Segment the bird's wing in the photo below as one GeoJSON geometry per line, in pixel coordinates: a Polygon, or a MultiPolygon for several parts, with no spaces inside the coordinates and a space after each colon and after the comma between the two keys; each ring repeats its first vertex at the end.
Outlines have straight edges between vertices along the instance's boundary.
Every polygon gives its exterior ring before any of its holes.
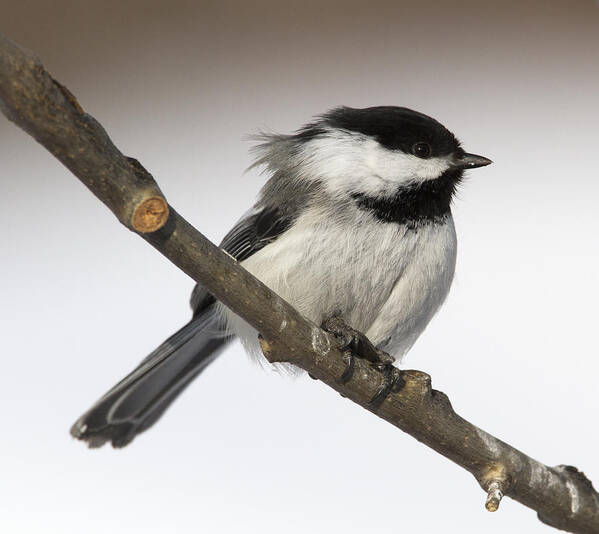
{"type": "MultiPolygon", "coordinates": [[[[255,207],[244,215],[222,240],[220,248],[240,262],[248,258],[261,249],[274,241],[290,227],[295,219],[292,215],[283,213],[278,207],[255,207]]],[[[191,306],[195,316],[215,301],[214,297],[199,283],[194,289],[191,298],[191,306]]]]}
{"type": "Polygon", "coordinates": [[[287,215],[283,215],[279,209],[275,207],[254,208],[244,216],[222,240],[220,247],[240,262],[248,258],[268,244],[272,242],[289,228],[293,222],[293,218],[287,215]]]}
{"type": "MultiPolygon", "coordinates": [[[[168,339],[140,363],[140,365],[103,396],[95,405],[74,424],[71,430],[72,435],[87,442],[92,446],[99,446],[109,440],[116,448],[126,445],[139,433],[152,426],[187,385],[214,360],[231,338],[223,328],[215,304],[215,299],[202,286],[197,285],[192,295],[192,305],[194,316],[191,321],[168,339]]],[[[260,207],[248,212],[224,238],[221,247],[239,261],[249,258],[254,253],[272,242],[292,224],[294,218],[283,216],[279,209],[260,207]]]]}

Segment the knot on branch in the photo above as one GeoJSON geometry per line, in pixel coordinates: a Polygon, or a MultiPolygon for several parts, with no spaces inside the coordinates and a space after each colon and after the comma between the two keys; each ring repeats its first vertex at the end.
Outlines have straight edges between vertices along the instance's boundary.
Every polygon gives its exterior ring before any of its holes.
{"type": "Polygon", "coordinates": [[[588,490],[596,494],[596,490],[595,490],[591,480],[589,480],[583,472],[579,470],[574,466],[568,465],[560,465],[555,468],[560,471],[568,474],[571,478],[575,480],[581,484],[588,490]]]}
{"type": "MultiPolygon", "coordinates": [[[[68,103],[69,103],[73,106],[77,113],[82,114],[80,115],[85,115],[85,112],[82,108],[74,95],[70,91],[67,87],[63,85],[55,79],[50,75],[49,76],[54,84],[59,90],[62,94],[68,103]]],[[[40,71],[43,72],[43,68],[40,63],[40,71]]]]}
{"type": "Polygon", "coordinates": [[[262,351],[268,362],[272,364],[281,363],[291,363],[290,353],[284,351],[279,347],[277,343],[266,339],[262,334],[258,334],[258,338],[260,345],[262,351]]]}
{"type": "Polygon", "coordinates": [[[432,393],[432,384],[430,375],[421,371],[415,370],[402,370],[401,375],[403,382],[403,394],[415,394],[422,398],[430,396],[432,393]]]}
{"type": "Polygon", "coordinates": [[[136,206],[133,213],[131,224],[134,230],[141,233],[151,233],[160,229],[167,221],[169,214],[169,208],[167,202],[163,197],[154,196],[145,199],[136,206]]]}
{"type": "Polygon", "coordinates": [[[569,526],[573,520],[582,525],[582,529],[575,532],[594,533],[599,533],[599,495],[595,490],[590,480],[580,471],[576,467],[568,465],[559,465],[554,468],[565,486],[568,504],[567,513],[559,509],[539,510],[537,516],[543,522],[555,528],[569,531],[569,526]]]}

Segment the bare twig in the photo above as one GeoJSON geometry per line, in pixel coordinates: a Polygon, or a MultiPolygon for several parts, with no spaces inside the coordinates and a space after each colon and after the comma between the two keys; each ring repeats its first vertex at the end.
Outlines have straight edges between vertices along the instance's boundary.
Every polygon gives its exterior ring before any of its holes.
{"type": "Polygon", "coordinates": [[[486,509],[491,512],[497,511],[503,495],[502,487],[500,481],[494,481],[489,484],[487,498],[485,504],[486,509]]]}
{"type": "Polygon", "coordinates": [[[340,380],[346,368],[346,362],[331,336],[304,318],[294,309],[236,263],[233,259],[210,242],[169,206],[151,175],[136,161],[126,157],[115,147],[100,124],[84,112],[71,93],[48,74],[35,56],[0,35],[0,108],[7,117],[31,135],[58,158],[101,200],[109,207],[126,227],[139,234],[176,265],[261,332],[264,352],[270,362],[283,361],[295,364],[348,398],[411,435],[472,473],[487,494],[486,508],[496,511],[503,493],[537,511],[540,519],[549,525],[575,533],[599,533],[599,497],[586,477],[576,469],[568,466],[547,467],[466,421],[454,412],[446,395],[432,389],[430,376],[418,371],[402,371],[403,387],[399,392],[392,393],[375,409],[367,406],[385,378],[381,372],[361,360],[356,360],[354,373],[349,380],[340,380]]]}

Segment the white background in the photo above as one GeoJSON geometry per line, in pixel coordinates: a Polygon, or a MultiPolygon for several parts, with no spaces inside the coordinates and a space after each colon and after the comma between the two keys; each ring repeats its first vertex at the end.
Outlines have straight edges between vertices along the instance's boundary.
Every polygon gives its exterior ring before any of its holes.
{"type": "MultiPolygon", "coordinates": [[[[23,2],[3,8],[0,31],[39,53],[49,69],[107,129],[117,145],[152,171],[172,205],[208,236],[217,242],[253,199],[264,179],[255,173],[241,174],[250,162],[243,136],[263,127],[287,133],[334,105],[406,105],[434,116],[456,133],[468,150],[493,158],[493,166],[473,172],[461,189],[454,210],[459,238],[457,275],[449,300],[408,356],[406,366],[431,373],[434,386],[448,394],[457,413],[546,464],[573,463],[599,482],[597,304],[599,288],[598,140],[599,8],[591,1],[471,3],[321,3],[73,2],[23,2]]],[[[89,450],[69,437],[68,428],[100,395],[189,317],[187,301],[193,282],[117,221],[68,171],[25,134],[0,117],[1,332],[0,415],[0,531],[14,533],[307,532],[549,532],[532,511],[506,498],[495,515],[484,511],[484,494],[469,474],[401,432],[309,379],[290,381],[251,365],[237,345],[227,352],[196,381],[155,427],[122,450],[89,450]]]]}

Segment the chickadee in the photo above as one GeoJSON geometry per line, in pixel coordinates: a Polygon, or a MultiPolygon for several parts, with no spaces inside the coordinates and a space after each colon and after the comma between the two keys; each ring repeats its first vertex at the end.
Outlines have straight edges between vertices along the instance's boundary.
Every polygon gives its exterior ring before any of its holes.
{"type": "MultiPolygon", "coordinates": [[[[454,275],[457,243],[450,205],[465,170],[490,165],[488,158],[464,152],[454,135],[433,118],[406,108],[386,106],[361,109],[342,107],[331,110],[290,135],[262,135],[255,166],[264,166],[271,175],[254,206],[223,239],[220,247],[307,318],[319,325],[334,317],[365,335],[377,348],[400,358],[409,350],[447,296],[454,275]]],[[[72,435],[97,447],[108,441],[120,448],[153,424],[187,385],[216,358],[225,345],[237,334],[250,353],[259,353],[257,333],[198,284],[190,297],[194,317],[141,362],[139,366],[102,397],[71,429],[72,435]]]]}

